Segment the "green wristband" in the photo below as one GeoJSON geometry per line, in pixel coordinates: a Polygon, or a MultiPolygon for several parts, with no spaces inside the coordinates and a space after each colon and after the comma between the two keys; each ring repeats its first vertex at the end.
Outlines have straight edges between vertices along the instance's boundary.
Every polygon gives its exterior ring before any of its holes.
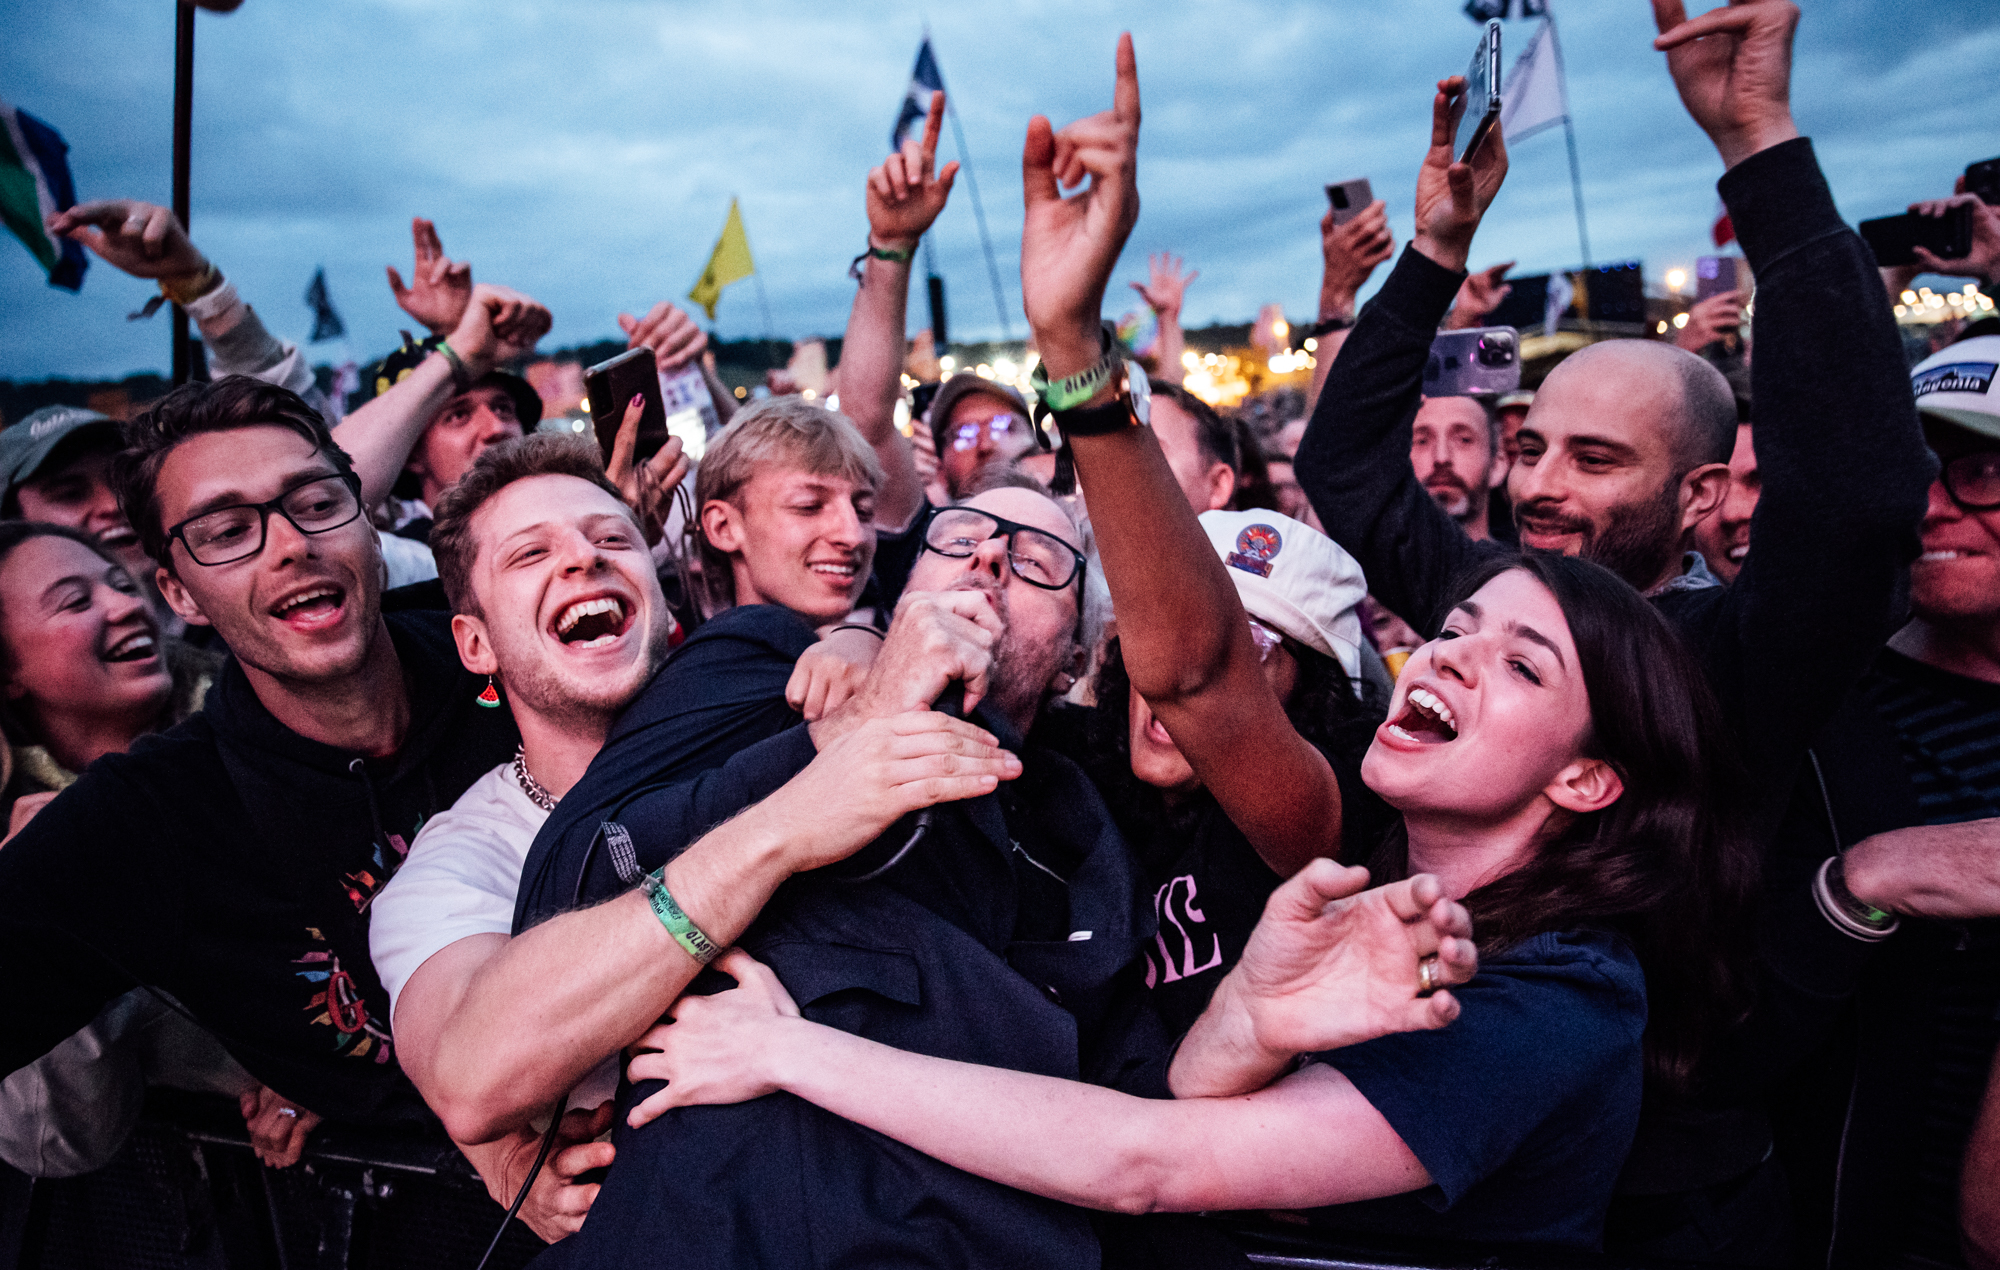
{"type": "Polygon", "coordinates": [[[1083,371],[1052,383],[1049,379],[1045,363],[1038,363],[1031,373],[1030,384],[1045,409],[1051,412],[1067,411],[1086,404],[1108,383],[1123,365],[1121,352],[1109,331],[1102,331],[1102,352],[1098,363],[1083,371]]]}
{"type": "Polygon", "coordinates": [[[468,369],[458,353],[444,340],[440,340],[435,350],[444,356],[450,367],[456,393],[465,393],[471,386],[473,381],[468,369]]]}
{"type": "Polygon", "coordinates": [[[672,937],[691,957],[704,966],[712,962],[722,951],[692,920],[678,904],[664,885],[662,868],[642,876],[641,883],[648,896],[653,912],[672,937]]]}

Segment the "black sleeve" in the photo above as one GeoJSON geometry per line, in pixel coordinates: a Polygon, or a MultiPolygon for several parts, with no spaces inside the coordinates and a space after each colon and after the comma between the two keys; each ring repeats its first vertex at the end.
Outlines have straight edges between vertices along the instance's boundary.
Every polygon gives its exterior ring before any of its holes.
{"type": "Polygon", "coordinates": [[[722,764],[687,781],[646,787],[610,810],[605,818],[623,825],[632,838],[640,868],[649,871],[668,862],[707,831],[772,794],[811,763],[818,753],[807,728],[803,723],[741,751],[722,764]]]}
{"type": "Polygon", "coordinates": [[[1766,783],[1789,782],[1795,763],[1908,611],[1908,567],[1920,552],[1919,531],[1936,465],[1921,435],[1902,346],[1875,263],[1862,240],[1840,219],[1807,139],[1800,138],[1758,153],[1728,172],[1718,185],[1757,281],[1753,334],[1754,439],[1763,488],[1752,522],[1750,555],[1701,651],[1738,735],[1749,737],[1753,775],[1766,783]]]}
{"type": "Polygon", "coordinates": [[[1295,458],[1295,473],[1330,536],[1360,562],[1372,595],[1428,638],[1441,626],[1451,582],[1481,550],[1426,492],[1409,461],[1413,421],[1421,400],[1422,374],[1433,338],[1465,275],[1439,265],[1413,248],[1406,249],[1378,295],[1365,306],[1332,366],[1295,458]]]}
{"type": "Polygon", "coordinates": [[[121,782],[94,769],[42,809],[0,853],[0,982],[5,984],[6,1027],[0,1029],[0,1076],[32,1063],[88,1023],[111,1001],[135,986],[154,960],[166,955],[175,897],[151,884],[138,856],[147,839],[140,795],[121,782]]]}

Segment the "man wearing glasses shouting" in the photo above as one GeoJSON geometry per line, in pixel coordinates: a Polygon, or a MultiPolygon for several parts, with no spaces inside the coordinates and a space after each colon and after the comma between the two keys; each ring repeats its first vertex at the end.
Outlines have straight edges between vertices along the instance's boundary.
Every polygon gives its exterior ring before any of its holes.
{"type": "Polygon", "coordinates": [[[93,765],[0,852],[0,976],[8,985],[8,1025],[0,1042],[0,1074],[34,1061],[135,985],[165,990],[269,1089],[244,1111],[265,1158],[290,1163],[320,1117],[370,1125],[430,1119],[396,1060],[385,994],[368,956],[368,906],[400,864],[418,828],[513,751],[518,738],[509,711],[479,701],[487,681],[462,668],[444,612],[384,611],[384,567],[375,530],[361,513],[359,477],[318,414],[292,392],[243,377],[180,387],[130,424],[113,472],[121,503],[156,571],[163,598],[190,624],[212,626],[233,655],[200,715],[93,765]]]}

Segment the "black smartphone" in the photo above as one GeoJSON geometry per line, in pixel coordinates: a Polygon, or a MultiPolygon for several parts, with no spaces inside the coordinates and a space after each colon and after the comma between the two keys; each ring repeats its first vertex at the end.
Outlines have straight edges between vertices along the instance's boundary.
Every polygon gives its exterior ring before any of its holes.
{"type": "Polygon", "coordinates": [[[589,368],[585,373],[585,386],[596,437],[608,465],[627,406],[634,396],[645,396],[644,412],[640,420],[636,458],[643,460],[658,452],[668,438],[663,399],[654,355],[651,349],[640,346],[589,368]]]}
{"type": "Polygon", "coordinates": [[[1374,199],[1370,183],[1366,177],[1324,186],[1332,211],[1333,223],[1338,226],[1354,219],[1373,203],[1374,199]]]}
{"type": "Polygon", "coordinates": [[[1466,162],[1477,149],[1498,119],[1501,107],[1500,72],[1501,22],[1495,19],[1488,22],[1466,73],[1467,87],[1461,101],[1461,112],[1458,116],[1454,140],[1455,161],[1466,162]]]}
{"type": "Polygon", "coordinates": [[[1968,204],[1950,207],[1942,218],[1909,213],[1863,221],[1857,229],[1874,253],[1877,264],[1884,267],[1917,263],[1914,248],[1922,246],[1941,259],[1963,258],[1971,251],[1972,209],[1968,204]]]}
{"type": "Polygon", "coordinates": [[[1966,192],[1974,194],[1988,205],[2000,205],[2000,156],[1968,165],[1964,174],[1966,192]]]}
{"type": "Polygon", "coordinates": [[[1440,333],[1433,341],[1423,374],[1422,391],[1425,397],[1499,395],[1519,389],[1521,373],[1518,332],[1513,327],[1490,327],[1440,333]]]}

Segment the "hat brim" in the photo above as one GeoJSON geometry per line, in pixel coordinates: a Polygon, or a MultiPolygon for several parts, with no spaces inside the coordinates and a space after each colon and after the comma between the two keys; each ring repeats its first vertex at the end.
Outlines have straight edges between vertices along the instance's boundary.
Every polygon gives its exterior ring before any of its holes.
{"type": "Polygon", "coordinates": [[[1977,410],[1932,406],[1919,407],[1920,416],[1995,440],[2000,440],[2000,415],[1977,410]]]}

